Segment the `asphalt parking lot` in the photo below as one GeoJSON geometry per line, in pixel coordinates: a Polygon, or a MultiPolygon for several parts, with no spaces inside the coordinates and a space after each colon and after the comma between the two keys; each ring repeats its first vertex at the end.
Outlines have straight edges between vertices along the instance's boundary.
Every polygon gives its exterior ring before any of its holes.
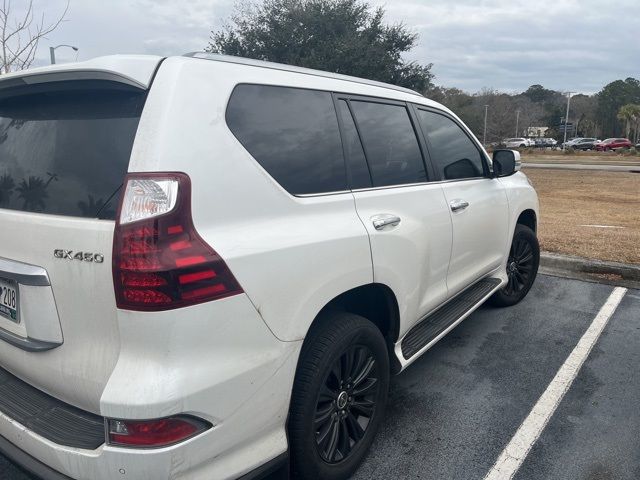
{"type": "MultiPolygon", "coordinates": [[[[510,441],[611,294],[615,287],[541,275],[527,298],[519,305],[506,309],[482,308],[455,329],[429,352],[392,381],[387,417],[369,456],[354,478],[361,479],[483,479],[510,441]]],[[[599,480],[640,478],[640,373],[640,291],[630,290],[625,294],[553,415],[514,476],[518,480],[549,479],[572,479],[599,480]]],[[[0,457],[0,478],[8,480],[34,479],[0,457]]]]}

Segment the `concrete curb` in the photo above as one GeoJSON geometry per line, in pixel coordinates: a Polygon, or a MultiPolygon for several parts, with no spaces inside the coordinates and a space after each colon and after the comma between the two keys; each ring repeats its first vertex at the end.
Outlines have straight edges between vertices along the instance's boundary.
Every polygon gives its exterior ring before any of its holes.
{"type": "Polygon", "coordinates": [[[540,267],[540,273],[556,276],[560,276],[601,283],[624,286],[631,288],[640,289],[640,265],[627,264],[616,262],[610,262],[580,257],[576,256],[564,255],[548,252],[541,252],[540,267]]]}

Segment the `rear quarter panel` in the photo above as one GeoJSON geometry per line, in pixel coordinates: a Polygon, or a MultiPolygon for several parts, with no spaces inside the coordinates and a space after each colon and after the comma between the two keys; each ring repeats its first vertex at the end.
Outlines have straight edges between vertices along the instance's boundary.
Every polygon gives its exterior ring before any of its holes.
{"type": "Polygon", "coordinates": [[[229,97],[237,83],[252,83],[296,86],[326,90],[332,88],[327,79],[220,62],[170,57],[161,65],[149,94],[141,120],[130,164],[130,171],[184,171],[192,179],[192,205],[194,222],[199,233],[224,259],[271,330],[279,339],[290,341],[303,338],[316,315],[330,300],[347,290],[373,281],[370,247],[366,231],[356,214],[353,196],[350,192],[314,197],[294,197],[282,189],[245,150],[226,125],[225,114],[229,97]]]}

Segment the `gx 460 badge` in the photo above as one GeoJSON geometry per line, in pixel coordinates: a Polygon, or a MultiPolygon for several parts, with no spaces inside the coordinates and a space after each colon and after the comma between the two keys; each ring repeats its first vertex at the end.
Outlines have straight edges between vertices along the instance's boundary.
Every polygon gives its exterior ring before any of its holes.
{"type": "Polygon", "coordinates": [[[78,252],[74,252],[70,250],[58,249],[54,249],[54,257],[56,258],[72,260],[76,260],[93,263],[104,263],[104,257],[101,253],[78,252]]]}

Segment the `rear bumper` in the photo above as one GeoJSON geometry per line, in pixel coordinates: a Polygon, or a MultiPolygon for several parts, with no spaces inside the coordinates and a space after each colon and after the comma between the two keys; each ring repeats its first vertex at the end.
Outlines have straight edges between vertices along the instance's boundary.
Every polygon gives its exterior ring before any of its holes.
{"type": "MultiPolygon", "coordinates": [[[[20,449],[4,438],[0,436],[0,455],[2,455],[18,466],[42,480],[75,480],[54,470],[30,455],[20,449]]],[[[239,478],[239,480],[289,480],[288,454],[284,453],[239,478]]]]}
{"type": "Polygon", "coordinates": [[[213,427],[197,436],[170,447],[151,449],[132,449],[103,444],[94,449],[63,445],[37,433],[0,408],[0,435],[4,440],[1,447],[15,462],[45,479],[102,480],[198,480],[222,480],[242,478],[252,479],[271,474],[272,461],[282,462],[282,454],[288,450],[285,428],[291,389],[301,342],[282,342],[275,338],[245,295],[238,296],[181,310],[155,315],[124,312],[119,322],[122,339],[119,359],[102,395],[98,414],[103,417],[127,419],[149,419],[181,414],[189,414],[209,421],[213,427]]]}

